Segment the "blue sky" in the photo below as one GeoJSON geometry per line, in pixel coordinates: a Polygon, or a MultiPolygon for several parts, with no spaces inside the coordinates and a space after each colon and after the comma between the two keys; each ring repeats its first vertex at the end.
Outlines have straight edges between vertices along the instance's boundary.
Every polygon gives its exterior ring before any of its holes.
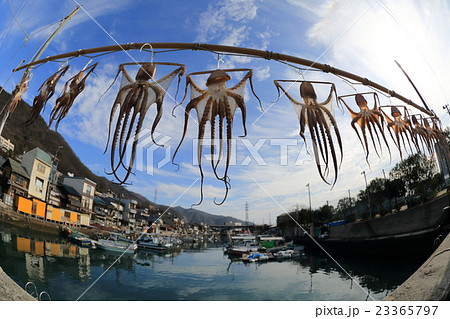
{"type": "MultiPolygon", "coordinates": [[[[444,30],[450,30],[450,11],[448,1],[370,1],[311,1],[297,0],[275,1],[242,0],[222,1],[170,1],[103,0],[77,1],[84,6],[51,44],[42,56],[49,56],[79,49],[134,42],[201,42],[239,46],[284,53],[328,64],[368,78],[390,88],[420,104],[420,100],[394,62],[399,61],[419,88],[427,102],[447,127],[450,118],[441,107],[449,102],[450,63],[448,56],[450,42],[444,30]]],[[[222,56],[221,68],[253,68],[255,90],[262,101],[265,112],[261,113],[257,101],[247,88],[245,95],[248,134],[246,139],[239,138],[243,131],[240,111],[236,112],[233,130],[236,164],[228,169],[232,187],[224,204],[220,206],[214,204],[214,198],[221,199],[224,193],[223,184],[215,179],[207,159],[202,159],[205,175],[203,204],[196,208],[215,214],[245,218],[245,201],[249,204],[249,220],[257,222],[274,222],[276,216],[297,206],[308,206],[308,191],[306,184],[310,183],[313,208],[329,203],[334,205],[350,191],[354,197],[364,184],[363,170],[369,179],[382,177],[382,168],[387,172],[400,158],[389,136],[392,155],[392,163],[386,151],[381,160],[372,154],[369,167],[365,161],[363,151],[351,126],[349,113],[335,108],[335,115],[343,140],[344,159],[334,189],[320,180],[313,158],[298,135],[298,120],[288,99],[284,97],[274,103],[278,95],[272,81],[278,79],[321,80],[336,83],[338,95],[372,91],[361,85],[350,85],[335,76],[309,70],[302,73],[278,62],[244,57],[222,56]]],[[[99,100],[111,83],[121,63],[150,60],[149,52],[129,51],[106,55],[93,59],[99,63],[95,73],[88,79],[85,91],[76,100],[69,114],[60,124],[59,130],[80,158],[94,173],[102,175],[109,170],[109,153],[103,154],[107,138],[109,113],[118,88],[118,82],[99,100]]],[[[176,84],[174,80],[165,99],[163,117],[157,129],[160,138],[166,139],[166,149],[155,147],[152,175],[141,164],[129,180],[133,184],[127,187],[153,200],[157,188],[157,203],[188,207],[200,199],[199,171],[193,160],[195,148],[192,143],[197,134],[196,113],[192,112],[187,135],[175,162],[181,165],[179,170],[169,162],[158,169],[157,165],[163,161],[167,151],[170,155],[179,143],[183,128],[183,111],[187,101],[177,108],[172,118],[172,107],[181,101],[181,93],[174,101],[176,84]]],[[[43,41],[56,26],[52,25],[74,9],[77,4],[74,0],[42,1],[13,0],[11,4],[18,22],[13,17],[9,2],[2,0],[0,4],[0,85],[11,91],[21,76],[20,72],[11,75],[11,71],[23,58],[28,61],[43,41]]],[[[186,64],[187,73],[216,69],[218,56],[209,52],[180,51],[154,54],[154,62],[174,62],[186,64]]],[[[35,69],[24,100],[31,104],[41,83],[60,67],[60,63],[52,62],[35,69]]],[[[90,58],[81,57],[68,61],[71,66],[63,80],[67,79],[83,67],[90,58]]],[[[60,81],[54,97],[49,101],[43,114],[46,121],[65,81],[60,81]]],[[[154,105],[147,114],[145,128],[150,128],[156,113],[154,105]]],[[[381,104],[404,104],[399,101],[380,95],[381,104]]],[[[174,68],[159,67],[155,78],[162,77],[174,68]]],[[[234,72],[231,82],[236,83],[245,73],[234,72]]],[[[319,100],[328,92],[326,87],[317,89],[319,100]]],[[[205,77],[196,77],[195,82],[204,89],[205,77]]],[[[298,86],[292,86],[291,94],[299,99],[298,86]]],[[[140,157],[140,163],[149,163],[148,157],[140,157]]],[[[181,92],[185,87],[182,79],[181,92]]]]}

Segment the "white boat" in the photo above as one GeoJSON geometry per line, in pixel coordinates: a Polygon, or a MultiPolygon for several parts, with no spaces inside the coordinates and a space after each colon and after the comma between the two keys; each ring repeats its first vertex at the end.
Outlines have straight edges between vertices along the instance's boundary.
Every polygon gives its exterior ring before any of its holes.
{"type": "Polygon", "coordinates": [[[173,244],[169,242],[166,242],[162,237],[154,236],[143,235],[137,242],[138,248],[142,249],[161,250],[166,250],[171,247],[172,247],[173,244]]]}
{"type": "Polygon", "coordinates": [[[124,253],[134,253],[137,249],[138,247],[136,243],[132,243],[121,241],[117,235],[116,234],[112,234],[106,239],[100,239],[97,241],[95,241],[96,248],[105,250],[110,251],[124,253]]]}
{"type": "Polygon", "coordinates": [[[292,258],[292,256],[294,253],[294,251],[292,250],[281,250],[273,254],[275,257],[276,258],[283,259],[292,258]]]}

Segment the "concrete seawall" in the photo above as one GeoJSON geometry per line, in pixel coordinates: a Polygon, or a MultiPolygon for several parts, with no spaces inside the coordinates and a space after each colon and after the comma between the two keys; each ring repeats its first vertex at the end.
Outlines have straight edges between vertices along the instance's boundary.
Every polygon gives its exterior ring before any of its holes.
{"type": "Polygon", "coordinates": [[[18,285],[7,275],[3,271],[0,266],[0,301],[37,301],[23,289],[18,285]]]}
{"type": "Polygon", "coordinates": [[[450,234],[449,234],[428,260],[409,278],[400,286],[383,300],[390,301],[433,301],[450,300],[450,234]]]}

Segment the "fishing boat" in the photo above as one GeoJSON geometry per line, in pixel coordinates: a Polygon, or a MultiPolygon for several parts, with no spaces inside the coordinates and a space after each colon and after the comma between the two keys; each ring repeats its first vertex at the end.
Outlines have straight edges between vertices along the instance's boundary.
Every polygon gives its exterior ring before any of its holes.
{"type": "Polygon", "coordinates": [[[166,250],[171,247],[172,247],[172,243],[165,242],[163,239],[157,236],[149,236],[145,234],[141,236],[141,237],[137,242],[138,247],[139,249],[162,250],[166,250]]]}
{"type": "Polygon", "coordinates": [[[389,256],[395,257],[404,256],[415,256],[419,258],[429,256],[440,242],[440,238],[445,237],[450,231],[450,196],[446,194],[424,204],[396,213],[366,220],[350,223],[335,223],[328,226],[327,236],[319,236],[313,239],[306,236],[296,239],[295,242],[305,246],[305,251],[322,251],[321,246],[328,252],[342,255],[349,254],[389,256]]]}
{"type": "Polygon", "coordinates": [[[260,235],[258,236],[257,237],[257,242],[258,242],[260,246],[262,246],[266,248],[272,248],[281,246],[285,245],[286,241],[283,237],[266,235],[260,235]]]}
{"type": "Polygon", "coordinates": [[[93,241],[87,235],[80,232],[74,229],[70,228],[69,230],[68,228],[68,240],[73,243],[74,243],[79,246],[84,247],[88,247],[95,248],[95,245],[93,241]]]}
{"type": "Polygon", "coordinates": [[[115,234],[110,234],[110,236],[106,239],[97,239],[99,240],[94,242],[96,246],[98,249],[102,249],[108,251],[123,253],[134,253],[138,248],[137,244],[136,243],[132,243],[121,241],[117,235],[115,234]]]}

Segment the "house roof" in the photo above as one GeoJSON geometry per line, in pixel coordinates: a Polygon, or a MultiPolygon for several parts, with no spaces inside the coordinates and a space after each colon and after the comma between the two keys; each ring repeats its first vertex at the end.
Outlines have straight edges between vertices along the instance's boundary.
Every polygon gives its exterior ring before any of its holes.
{"type": "Polygon", "coordinates": [[[61,177],[64,179],[66,178],[69,179],[74,179],[83,180],[88,183],[90,183],[96,186],[97,184],[97,183],[91,180],[86,177],[78,177],[65,175],[61,177]]]}
{"type": "Polygon", "coordinates": [[[9,160],[11,167],[12,171],[17,174],[27,178],[28,180],[29,178],[29,176],[23,166],[18,162],[11,158],[7,159],[9,160]]]}
{"type": "Polygon", "coordinates": [[[52,162],[51,157],[48,153],[38,147],[35,148],[28,152],[29,153],[33,154],[37,158],[50,166],[52,166],[52,162]]]}
{"type": "Polygon", "coordinates": [[[64,191],[65,190],[68,193],[75,196],[80,197],[82,196],[72,187],[68,185],[61,183],[60,185],[64,191]]]}
{"type": "Polygon", "coordinates": [[[114,206],[106,199],[102,197],[96,196],[94,198],[94,204],[101,206],[112,208],[114,208],[114,206]]]}

